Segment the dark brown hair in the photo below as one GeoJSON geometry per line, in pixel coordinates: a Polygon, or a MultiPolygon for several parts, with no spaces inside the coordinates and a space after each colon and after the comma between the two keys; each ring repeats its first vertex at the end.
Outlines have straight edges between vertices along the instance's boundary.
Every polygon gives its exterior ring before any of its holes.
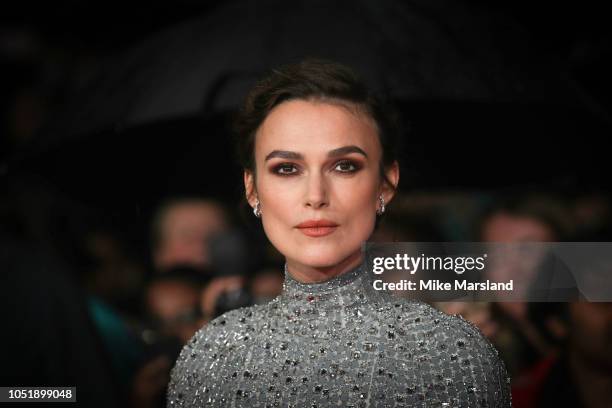
{"type": "Polygon", "coordinates": [[[243,168],[255,174],[255,134],[271,110],[283,102],[296,99],[307,100],[320,100],[343,104],[357,109],[370,117],[376,125],[382,149],[382,159],[380,165],[381,175],[390,187],[395,188],[385,176],[384,170],[397,159],[399,148],[399,129],[397,116],[389,104],[381,98],[373,94],[351,69],[338,63],[317,59],[308,59],[298,63],[286,65],[274,70],[266,77],[257,83],[247,96],[243,107],[236,119],[234,130],[236,134],[238,159],[243,168]]]}

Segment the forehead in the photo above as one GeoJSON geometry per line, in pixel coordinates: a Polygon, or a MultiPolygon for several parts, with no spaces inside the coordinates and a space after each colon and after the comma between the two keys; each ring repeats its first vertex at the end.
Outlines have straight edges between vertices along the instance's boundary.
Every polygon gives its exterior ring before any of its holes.
{"type": "Polygon", "coordinates": [[[219,206],[213,203],[201,202],[185,202],[173,204],[166,209],[165,214],[165,219],[186,218],[206,218],[216,216],[222,211],[219,206]]]}
{"type": "Polygon", "coordinates": [[[551,239],[554,234],[552,228],[542,221],[534,217],[519,215],[513,215],[502,212],[494,215],[488,220],[485,226],[485,232],[488,236],[487,238],[497,239],[501,238],[512,239],[519,239],[530,238],[536,240],[544,240],[551,239]]]}
{"type": "Polygon", "coordinates": [[[225,221],[225,215],[220,207],[214,203],[196,202],[190,203],[188,202],[175,204],[165,210],[161,218],[161,223],[162,229],[166,232],[171,229],[176,228],[181,228],[185,226],[207,226],[212,228],[223,225],[225,221]]]}
{"type": "Polygon", "coordinates": [[[369,116],[358,109],[338,103],[319,101],[292,100],[280,104],[271,111],[257,131],[255,147],[257,156],[264,155],[270,150],[279,149],[299,152],[305,154],[323,154],[330,150],[347,145],[355,145],[362,148],[370,156],[375,156],[380,153],[380,144],[375,123],[369,116]]]}

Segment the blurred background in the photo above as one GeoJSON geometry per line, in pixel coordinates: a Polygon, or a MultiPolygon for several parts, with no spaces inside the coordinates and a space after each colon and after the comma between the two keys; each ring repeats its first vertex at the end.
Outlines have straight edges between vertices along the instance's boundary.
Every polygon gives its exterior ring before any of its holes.
{"type": "MultiPolygon", "coordinates": [[[[372,87],[393,99],[404,121],[400,192],[372,239],[387,241],[610,241],[611,214],[608,141],[612,124],[612,28],[602,5],[596,2],[560,3],[417,0],[405,1],[192,1],[136,3],[62,0],[48,4],[25,0],[7,7],[0,18],[1,109],[0,160],[0,280],[3,339],[0,353],[3,385],[77,385],[79,403],[84,406],[163,407],[168,373],[181,348],[202,325],[230,309],[271,300],[281,292],[283,259],[268,243],[244,200],[241,172],[232,150],[231,119],[249,89],[269,68],[310,56],[328,58],[353,66],[372,87]]],[[[612,306],[607,304],[445,303],[435,305],[448,313],[459,313],[476,324],[497,346],[513,376],[514,406],[608,407],[612,382],[612,306]]]]}

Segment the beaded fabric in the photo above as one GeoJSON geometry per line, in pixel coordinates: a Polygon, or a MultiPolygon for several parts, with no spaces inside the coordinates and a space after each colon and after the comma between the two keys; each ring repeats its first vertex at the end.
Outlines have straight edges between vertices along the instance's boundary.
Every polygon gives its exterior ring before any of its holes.
{"type": "Polygon", "coordinates": [[[172,371],[167,398],[168,407],[476,407],[511,407],[511,400],[507,372],[495,349],[476,327],[461,318],[444,314],[424,303],[393,297],[387,293],[373,290],[371,275],[363,264],[349,272],[322,283],[305,284],[292,279],[285,266],[285,280],[282,294],[267,304],[233,310],[217,318],[199,330],[183,349],[172,371]]]}

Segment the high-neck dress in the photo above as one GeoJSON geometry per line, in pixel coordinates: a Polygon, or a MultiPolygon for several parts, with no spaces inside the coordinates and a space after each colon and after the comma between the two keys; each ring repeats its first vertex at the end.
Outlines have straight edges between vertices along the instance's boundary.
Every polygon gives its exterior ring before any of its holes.
{"type": "Polygon", "coordinates": [[[446,315],[424,303],[398,298],[373,289],[371,275],[363,265],[323,283],[306,284],[295,281],[286,270],[282,294],[267,304],[233,310],[217,318],[199,330],[183,349],[172,371],[167,397],[168,407],[470,407],[510,407],[509,378],[496,350],[473,325],[458,317],[446,315]]]}

